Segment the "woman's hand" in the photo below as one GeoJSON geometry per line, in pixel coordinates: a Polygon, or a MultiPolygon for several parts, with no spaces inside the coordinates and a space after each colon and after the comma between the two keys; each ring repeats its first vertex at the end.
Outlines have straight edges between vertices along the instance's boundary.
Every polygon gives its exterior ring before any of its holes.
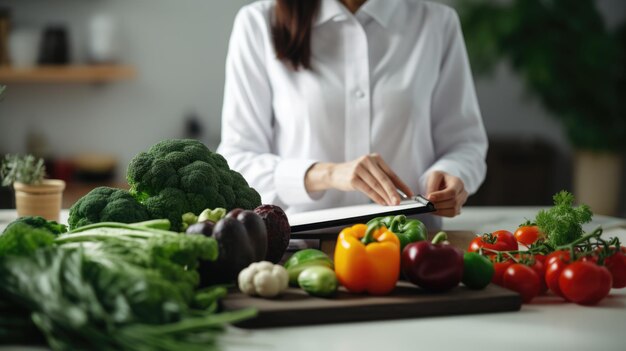
{"type": "Polygon", "coordinates": [[[343,163],[315,163],[307,172],[305,178],[305,184],[307,191],[312,192],[326,190],[331,188],[346,191],[350,191],[357,190],[362,192],[375,202],[382,205],[396,205],[400,203],[400,196],[397,190],[400,190],[408,196],[413,196],[412,190],[393,172],[379,154],[370,154],[349,162],[343,163]]]}
{"type": "Polygon", "coordinates": [[[459,178],[440,171],[433,171],[429,176],[427,182],[427,199],[432,202],[437,210],[434,214],[447,217],[453,217],[460,214],[460,210],[467,200],[468,192],[465,190],[463,181],[459,178]]]}

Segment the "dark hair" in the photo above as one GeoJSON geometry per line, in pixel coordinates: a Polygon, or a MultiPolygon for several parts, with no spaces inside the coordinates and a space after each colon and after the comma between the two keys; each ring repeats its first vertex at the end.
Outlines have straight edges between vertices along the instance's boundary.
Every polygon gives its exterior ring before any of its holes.
{"type": "Polygon", "coordinates": [[[311,36],[314,19],[319,9],[321,0],[277,0],[275,7],[275,17],[272,26],[272,30],[273,42],[278,59],[287,61],[296,71],[301,66],[307,69],[311,69],[311,36]]]}

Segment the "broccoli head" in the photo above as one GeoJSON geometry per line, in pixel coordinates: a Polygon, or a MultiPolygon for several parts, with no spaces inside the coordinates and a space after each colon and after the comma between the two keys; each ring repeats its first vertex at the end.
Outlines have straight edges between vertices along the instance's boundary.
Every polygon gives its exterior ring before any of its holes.
{"type": "Polygon", "coordinates": [[[107,187],[99,187],[94,189],[75,203],[71,208],[68,222],[71,230],[85,225],[102,222],[136,223],[148,220],[152,218],[149,214],[145,206],[140,203],[126,190],[107,187]]]}
{"type": "Polygon", "coordinates": [[[0,235],[0,258],[11,255],[16,256],[28,256],[40,248],[49,247],[53,245],[55,236],[48,230],[43,228],[35,228],[25,222],[15,221],[11,226],[6,228],[2,235],[0,235]]]}
{"type": "Polygon", "coordinates": [[[253,209],[261,204],[260,196],[239,173],[230,169],[226,161],[221,155],[211,152],[201,141],[190,139],[174,139],[160,142],[135,157],[130,163],[126,177],[131,187],[130,193],[145,205],[152,218],[166,218],[171,220],[173,230],[180,230],[182,226],[182,215],[189,212],[198,214],[207,208],[223,207],[230,210],[234,208],[253,209]]]}
{"type": "Polygon", "coordinates": [[[34,228],[45,230],[49,232],[54,235],[58,235],[67,232],[67,228],[64,224],[60,224],[55,221],[49,221],[42,217],[38,216],[25,216],[18,219],[12,222],[5,228],[5,232],[9,230],[13,226],[19,223],[24,223],[34,228]]]}

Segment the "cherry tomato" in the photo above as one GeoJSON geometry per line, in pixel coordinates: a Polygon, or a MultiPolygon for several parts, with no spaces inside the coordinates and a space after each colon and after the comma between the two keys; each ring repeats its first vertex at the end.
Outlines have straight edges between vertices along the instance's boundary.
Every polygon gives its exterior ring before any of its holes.
{"type": "Polygon", "coordinates": [[[559,283],[559,279],[562,272],[569,264],[569,261],[557,260],[553,260],[551,264],[546,265],[545,278],[545,282],[548,288],[554,293],[558,296],[565,298],[565,297],[561,291],[559,283]]]}
{"type": "MultiPolygon", "coordinates": [[[[480,250],[480,248],[484,248],[497,251],[511,251],[518,250],[518,244],[514,236],[511,232],[504,230],[499,230],[490,234],[486,234],[477,237],[472,240],[467,251],[472,252],[476,252],[480,250]]],[[[486,251],[485,254],[490,255],[494,253],[486,251]]]]}
{"type": "Polygon", "coordinates": [[[537,260],[541,262],[545,267],[546,261],[547,256],[542,254],[535,254],[534,257],[537,260]]]}
{"type": "Polygon", "coordinates": [[[545,282],[548,288],[554,293],[558,296],[565,298],[562,293],[559,284],[559,278],[564,268],[571,263],[569,250],[559,250],[553,252],[546,256],[544,264],[546,270],[545,275],[545,282]]]}
{"type": "Polygon", "coordinates": [[[534,264],[531,267],[539,277],[540,286],[539,295],[544,294],[546,293],[548,289],[545,277],[546,275],[546,270],[544,264],[539,260],[535,258],[534,264]]]}
{"type": "Polygon", "coordinates": [[[612,276],[613,281],[612,288],[622,288],[626,287],[626,247],[622,247],[620,252],[616,252],[612,255],[605,259],[605,266],[610,272],[612,276]]]}
{"type": "Polygon", "coordinates": [[[555,260],[559,260],[564,262],[569,263],[570,259],[570,251],[568,250],[559,250],[553,252],[546,256],[544,263],[547,267],[551,265],[554,261],[555,260]]]}
{"type": "Polygon", "coordinates": [[[529,246],[536,242],[540,236],[540,232],[538,226],[534,225],[522,225],[516,230],[514,234],[515,238],[519,243],[529,246]]]}
{"type": "Polygon", "coordinates": [[[520,294],[524,303],[528,303],[539,294],[541,287],[539,276],[532,268],[523,264],[515,263],[506,269],[503,276],[503,286],[520,294]]]}
{"type": "Polygon", "coordinates": [[[559,278],[559,286],[565,298],[578,304],[587,305],[594,305],[604,298],[609,294],[612,284],[612,279],[611,274],[607,268],[588,261],[577,261],[567,266],[562,272],[559,278]]]}
{"type": "Polygon", "coordinates": [[[503,281],[502,281],[505,270],[506,271],[509,266],[511,266],[514,262],[510,260],[503,262],[494,262],[494,274],[492,278],[492,283],[502,286],[503,285],[503,281]]]}

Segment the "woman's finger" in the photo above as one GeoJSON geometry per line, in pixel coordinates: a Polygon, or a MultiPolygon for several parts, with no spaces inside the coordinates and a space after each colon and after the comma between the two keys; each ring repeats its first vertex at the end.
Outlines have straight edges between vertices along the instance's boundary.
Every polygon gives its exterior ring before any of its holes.
{"type": "Polygon", "coordinates": [[[374,154],[374,159],[378,164],[379,166],[384,172],[391,180],[396,188],[401,190],[404,194],[410,197],[414,196],[413,192],[407,184],[403,182],[400,178],[386,163],[382,157],[378,154],[374,154]]]}
{"type": "Polygon", "coordinates": [[[464,205],[467,200],[468,195],[467,191],[464,190],[459,193],[455,199],[437,202],[434,202],[435,207],[437,210],[433,213],[435,214],[448,217],[452,217],[456,215],[460,214],[462,206],[464,205]]]}
{"type": "Polygon", "coordinates": [[[381,168],[376,158],[378,156],[370,156],[365,158],[363,164],[369,172],[369,173],[373,175],[375,179],[378,184],[386,194],[385,198],[389,201],[386,202],[390,205],[394,205],[400,203],[400,197],[398,193],[395,185],[389,177],[381,168]]]}
{"type": "Polygon", "coordinates": [[[377,179],[371,174],[367,166],[359,163],[355,169],[355,172],[353,176],[362,180],[374,191],[384,200],[385,204],[388,204],[389,202],[388,194],[387,193],[377,179]]]}
{"type": "Polygon", "coordinates": [[[454,209],[456,206],[458,201],[456,200],[458,199],[453,199],[449,200],[441,201],[437,202],[433,202],[433,204],[437,210],[450,209],[454,209]]]}
{"type": "Polygon", "coordinates": [[[372,200],[377,203],[381,205],[386,205],[386,201],[373,189],[362,179],[357,177],[352,182],[353,187],[357,190],[360,191],[366,195],[372,200]]]}
{"type": "Polygon", "coordinates": [[[459,178],[449,176],[447,177],[444,176],[443,182],[445,187],[441,190],[436,191],[431,193],[429,193],[428,197],[430,201],[441,201],[445,200],[454,199],[464,188],[462,183],[459,178]]]}

